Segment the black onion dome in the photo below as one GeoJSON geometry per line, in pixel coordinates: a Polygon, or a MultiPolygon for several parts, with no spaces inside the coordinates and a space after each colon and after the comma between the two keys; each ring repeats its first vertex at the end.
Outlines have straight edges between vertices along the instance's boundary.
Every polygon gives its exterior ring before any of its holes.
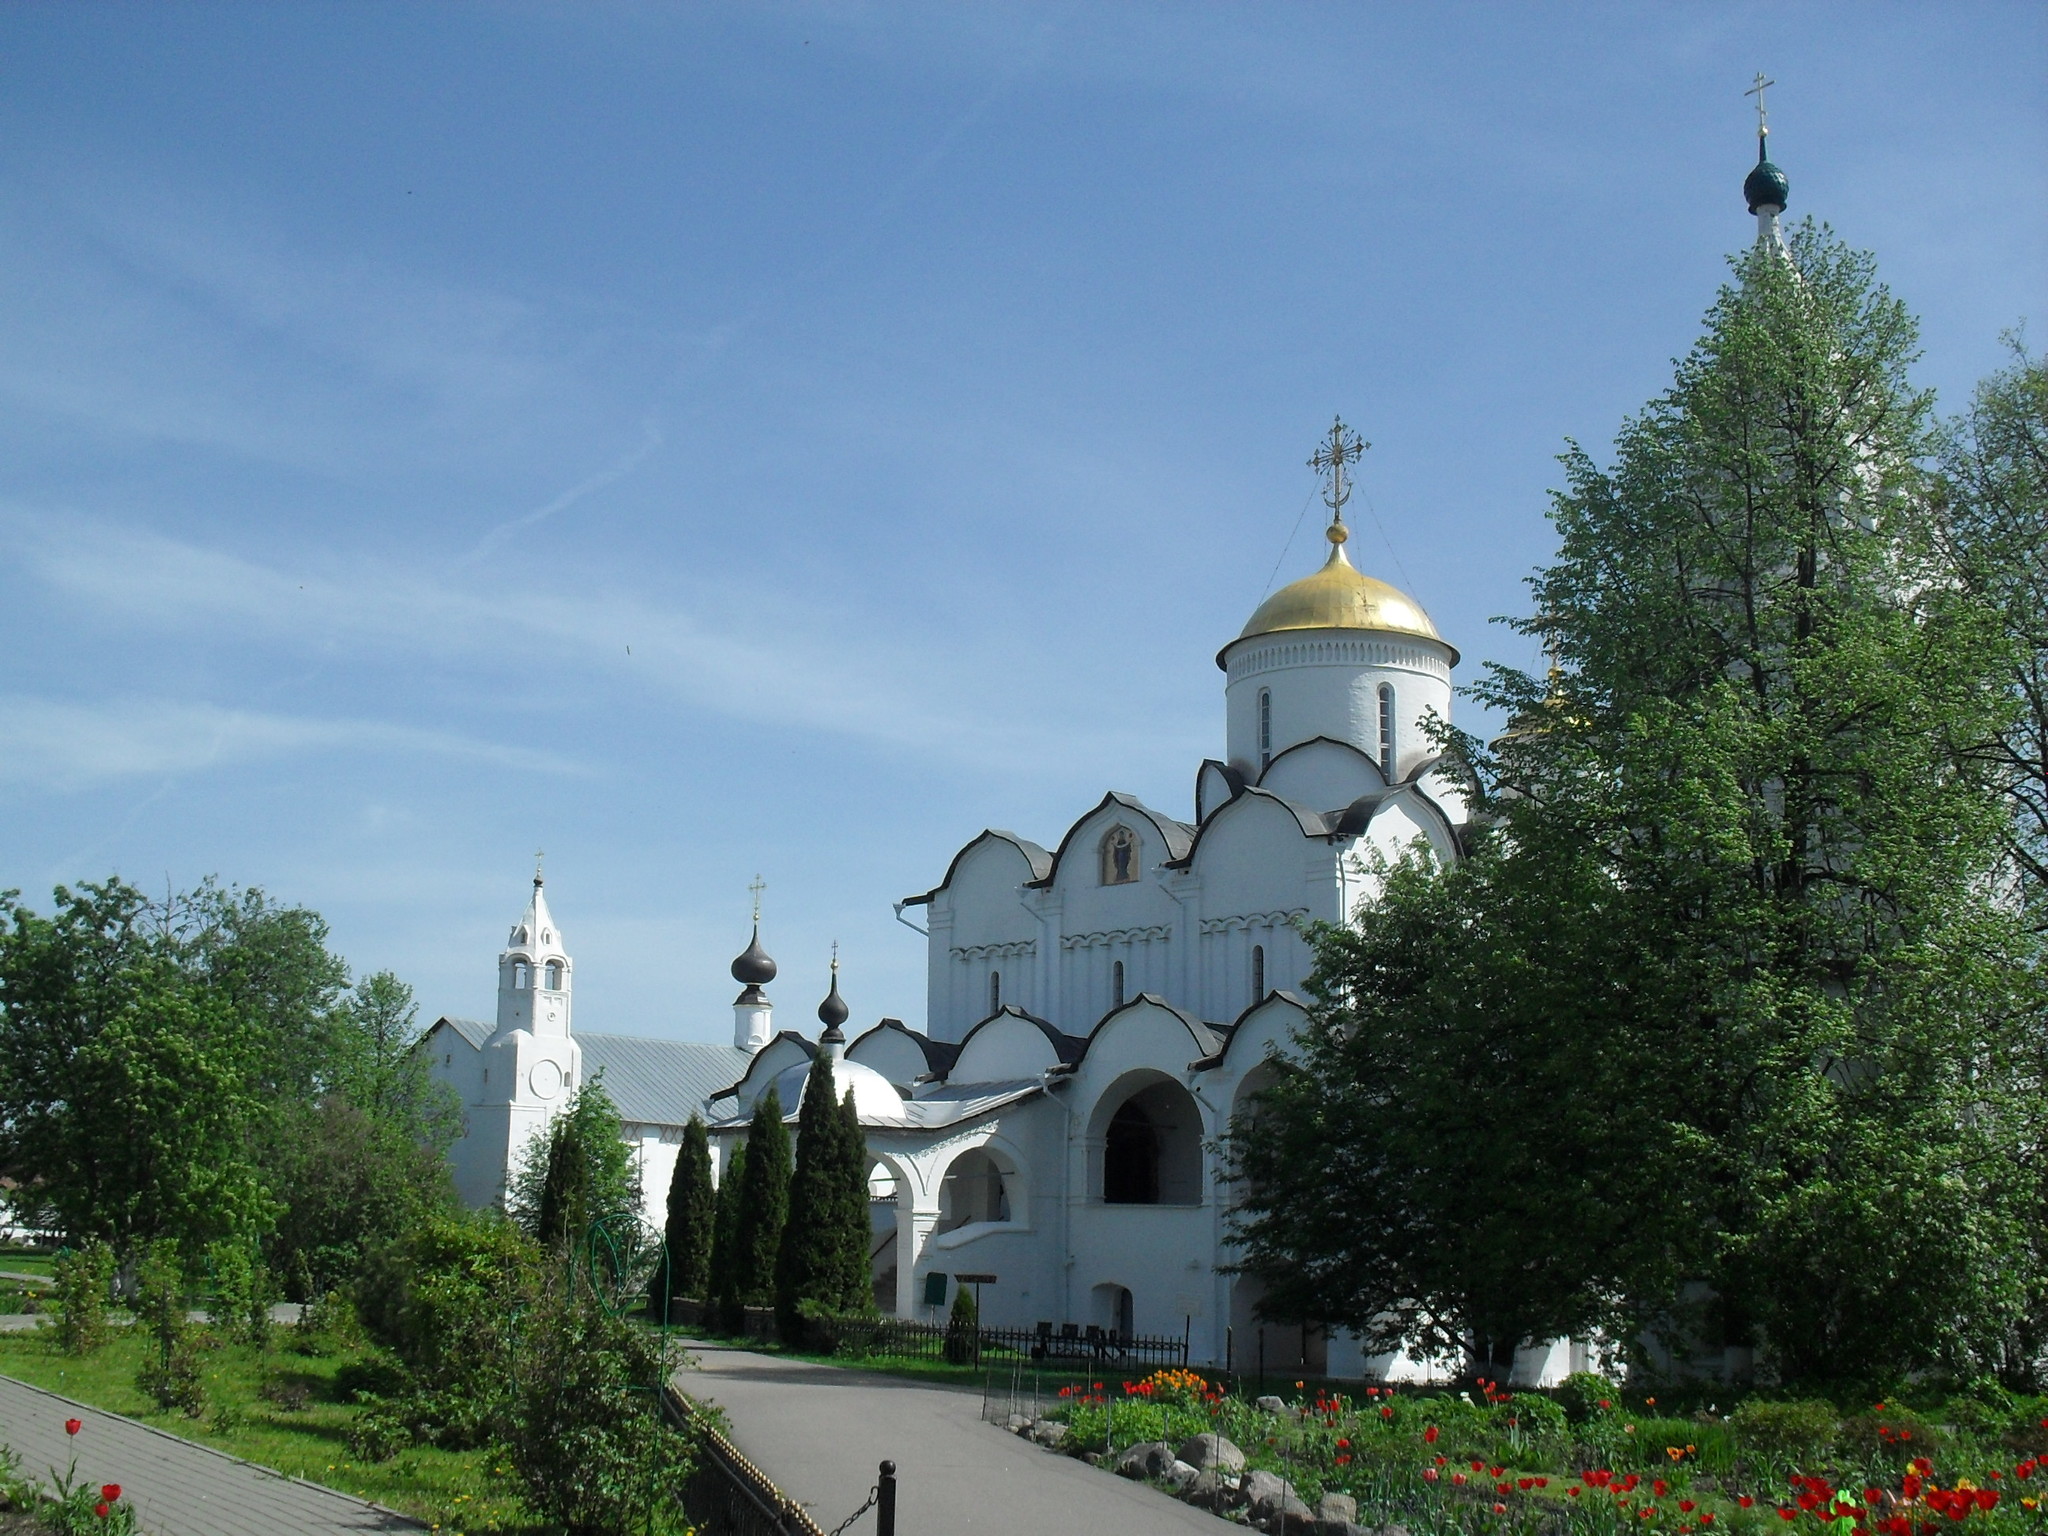
{"type": "Polygon", "coordinates": [[[1770,205],[1783,209],[1788,207],[1789,183],[1785,173],[1760,153],[1759,161],[1746,178],[1743,189],[1749,210],[1753,215],[1762,206],[1770,205]]]}
{"type": "Polygon", "coordinates": [[[750,987],[762,985],[773,980],[777,974],[777,965],[760,945],[757,925],[748,948],[731,963],[731,974],[735,980],[750,987]]]}
{"type": "Polygon", "coordinates": [[[850,1010],[840,994],[836,966],[834,967],[829,994],[818,1007],[817,1016],[826,1027],[828,1035],[837,1033],[850,1015],[850,1010]]]}

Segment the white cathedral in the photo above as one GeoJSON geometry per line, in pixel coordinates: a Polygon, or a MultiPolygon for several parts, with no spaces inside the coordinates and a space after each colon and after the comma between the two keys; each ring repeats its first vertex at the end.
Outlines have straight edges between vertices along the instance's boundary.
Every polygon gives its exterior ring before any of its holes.
{"type": "MultiPolygon", "coordinates": [[[[497,1023],[439,1019],[425,1046],[465,1104],[465,1134],[453,1153],[460,1192],[476,1206],[498,1201],[526,1141],[577,1085],[598,1076],[619,1107],[640,1168],[648,1221],[658,1224],[684,1122],[701,1114],[721,1166],[770,1084],[793,1122],[812,1057],[830,1051],[840,1092],[853,1091],[871,1154],[876,1301],[886,1313],[929,1316],[959,1275],[983,1275],[983,1317],[992,1324],[1188,1338],[1190,1361],[1247,1365],[1261,1347],[1272,1366],[1378,1380],[1416,1374],[1413,1361],[1365,1357],[1356,1339],[1259,1323],[1256,1281],[1227,1276],[1229,1187],[1213,1145],[1305,1021],[1306,923],[1345,921],[1371,889],[1376,861],[1424,844],[1440,860],[1457,858],[1465,797],[1430,745],[1429,718],[1450,719],[1455,651],[1412,598],[1353,567],[1346,553],[1345,472],[1360,445],[1338,425],[1318,456],[1334,513],[1323,567],[1270,596],[1216,658],[1224,678],[1226,752],[1196,770],[1192,821],[1179,819],[1112,790],[1048,848],[1009,831],[985,830],[958,851],[936,886],[899,904],[923,910],[929,947],[926,1032],[887,1018],[849,1037],[835,970],[818,1037],[774,1026],[766,988],[777,968],[755,938],[731,969],[740,983],[731,1046],[572,1031],[573,965],[539,880],[500,957],[497,1023]]],[[[1525,1352],[1518,1374],[1553,1381],[1575,1362],[1564,1344],[1525,1352]]]]}
{"type": "MultiPolygon", "coordinates": [[[[1450,718],[1455,651],[1412,598],[1353,567],[1345,552],[1346,472],[1363,446],[1338,423],[1316,457],[1332,515],[1323,567],[1269,597],[1215,659],[1225,678],[1225,755],[1198,767],[1190,822],[1110,791],[1049,849],[1009,831],[986,830],[965,844],[933,888],[898,905],[923,910],[929,947],[926,1033],[886,1018],[848,1039],[836,963],[818,1037],[775,1028],[766,991],[777,969],[755,937],[731,968],[740,983],[731,1047],[571,1031],[572,963],[536,876],[532,900],[500,956],[497,1022],[439,1019],[423,1044],[465,1105],[464,1136],[452,1152],[459,1191],[478,1207],[499,1200],[529,1138],[577,1086],[601,1074],[636,1153],[649,1221],[658,1224],[684,1123],[702,1115],[721,1168],[770,1084],[792,1121],[815,1053],[831,1052],[840,1091],[853,1090],[870,1154],[876,1300],[886,1313],[929,1316],[966,1276],[980,1276],[984,1320],[997,1325],[1188,1339],[1190,1363],[1300,1367],[1337,1378],[1414,1379],[1427,1367],[1404,1357],[1368,1357],[1355,1337],[1261,1325],[1256,1280],[1227,1276],[1229,1187],[1214,1146],[1305,1022],[1306,923],[1347,921],[1374,888],[1378,863],[1419,847],[1445,862],[1459,857],[1465,786],[1434,754],[1427,721],[1450,718]]],[[[1759,160],[1743,185],[1760,248],[1782,255],[1787,179],[1767,156],[1759,99],[1759,160]]],[[[1546,1386],[1594,1362],[1587,1345],[1558,1339],[1518,1353],[1514,1382],[1546,1386]]]]}

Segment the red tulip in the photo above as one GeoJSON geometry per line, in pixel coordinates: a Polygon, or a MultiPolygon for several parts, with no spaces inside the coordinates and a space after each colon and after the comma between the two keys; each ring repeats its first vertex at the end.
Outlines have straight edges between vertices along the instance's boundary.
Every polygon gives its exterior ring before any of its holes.
{"type": "Polygon", "coordinates": [[[1567,1490],[1569,1498],[1577,1498],[1580,1494],[1580,1488],[1574,1485],[1567,1490]]]}
{"type": "Polygon", "coordinates": [[[1496,1502],[1493,1506],[1493,1511],[1496,1515],[1505,1514],[1507,1507],[1504,1503],[1496,1502]]]}
{"type": "Polygon", "coordinates": [[[1794,1509],[1780,1506],[1777,1512],[1782,1520],[1789,1522],[1795,1520],[1798,1513],[1794,1509]]]}
{"type": "Polygon", "coordinates": [[[1527,1491],[1534,1486],[1534,1482],[1533,1478],[1522,1478],[1517,1480],[1517,1485],[1520,1490],[1527,1491]]]}
{"type": "Polygon", "coordinates": [[[110,1505],[104,1500],[95,1505],[94,1512],[97,1518],[106,1519],[110,1513],[110,1505]]]}
{"type": "Polygon", "coordinates": [[[1466,1473],[1460,1472],[1453,1475],[1453,1479],[1454,1485],[1464,1485],[1467,1481],[1466,1473]]]}
{"type": "Polygon", "coordinates": [[[1678,1505],[1679,1509],[1683,1512],[1689,1513],[1696,1508],[1695,1502],[1690,1500],[1681,1500],[1678,1505]]]}
{"type": "Polygon", "coordinates": [[[102,1487],[101,1492],[103,1498],[110,1502],[119,1500],[121,1496],[121,1485],[110,1483],[102,1487]]]}
{"type": "Polygon", "coordinates": [[[1436,1468],[1432,1467],[1424,1470],[1423,1476],[1426,1480],[1434,1482],[1440,1479],[1440,1473],[1436,1468]]]}
{"type": "Polygon", "coordinates": [[[76,1436],[83,1427],[82,1421],[76,1418],[66,1419],[64,1426],[67,1436],[76,1436]]]}
{"type": "Polygon", "coordinates": [[[1433,1444],[1439,1439],[1439,1430],[1437,1426],[1432,1425],[1425,1428],[1424,1439],[1426,1444],[1433,1444]]]}
{"type": "Polygon", "coordinates": [[[1712,1524],[1717,1516],[1712,1512],[1706,1512],[1701,1515],[1700,1519],[1703,1526],[1712,1524]]]}

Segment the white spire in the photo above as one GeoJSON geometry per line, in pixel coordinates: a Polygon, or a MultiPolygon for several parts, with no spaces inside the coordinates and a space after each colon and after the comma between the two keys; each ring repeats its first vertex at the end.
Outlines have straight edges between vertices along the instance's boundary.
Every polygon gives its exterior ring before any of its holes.
{"type": "Polygon", "coordinates": [[[537,1035],[568,1035],[570,1031],[570,999],[573,965],[544,894],[544,876],[537,865],[527,909],[510,931],[506,948],[501,953],[497,1032],[527,1028],[537,1035]]]}

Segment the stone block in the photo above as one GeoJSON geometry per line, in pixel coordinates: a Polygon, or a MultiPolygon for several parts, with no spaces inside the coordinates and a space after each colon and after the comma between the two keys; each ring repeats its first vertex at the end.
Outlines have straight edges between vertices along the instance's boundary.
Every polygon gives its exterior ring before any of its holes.
{"type": "Polygon", "coordinates": [[[1203,1470],[1181,1492],[1181,1498],[1190,1504],[1222,1514],[1238,1507],[1244,1502],[1244,1497],[1235,1480],[1214,1470],[1203,1470]]]}
{"type": "Polygon", "coordinates": [[[1134,1445],[1124,1452],[1117,1462],[1116,1470],[1119,1475],[1136,1479],[1160,1479],[1175,1459],[1172,1447],[1162,1440],[1134,1445]]]}
{"type": "Polygon", "coordinates": [[[1314,1514],[1318,1523],[1341,1524],[1356,1524],[1358,1510],[1356,1499],[1349,1495],[1333,1492],[1326,1492],[1320,1497],[1314,1514]]]}
{"type": "Polygon", "coordinates": [[[1255,1519],[1262,1519],[1288,1499],[1299,1499],[1296,1491],[1288,1481],[1269,1471],[1255,1470],[1245,1475],[1240,1485],[1255,1519]]]}
{"type": "Polygon", "coordinates": [[[1028,1436],[1038,1444],[1049,1449],[1062,1448],[1067,1442],[1070,1432],[1068,1425],[1048,1419],[1040,1419],[1028,1425],[1028,1436]]]}
{"type": "Polygon", "coordinates": [[[1262,1411],[1273,1413],[1283,1413],[1288,1411],[1288,1406],[1283,1399],[1274,1395],[1259,1396],[1255,1401],[1254,1406],[1262,1411]]]}
{"type": "Polygon", "coordinates": [[[1202,1474],[1200,1470],[1183,1460],[1175,1459],[1167,1468],[1162,1478],[1177,1494],[1183,1492],[1202,1474]]]}
{"type": "Polygon", "coordinates": [[[1242,1472],[1246,1464],[1245,1453],[1226,1437],[1212,1432],[1195,1436],[1181,1446],[1177,1458],[1201,1471],[1212,1470],[1227,1473],[1242,1472]]]}

